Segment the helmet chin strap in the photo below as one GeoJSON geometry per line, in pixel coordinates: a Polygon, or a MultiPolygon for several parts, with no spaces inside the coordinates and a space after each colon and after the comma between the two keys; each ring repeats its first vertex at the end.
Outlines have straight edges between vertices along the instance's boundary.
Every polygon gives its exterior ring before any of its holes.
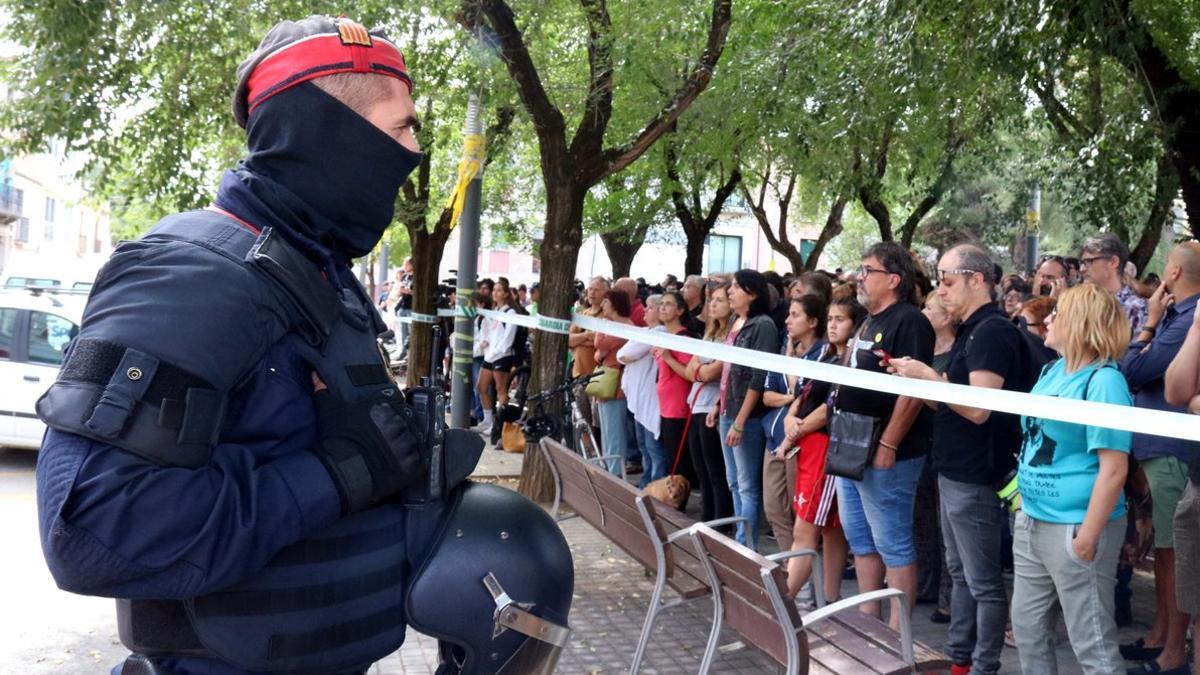
{"type": "Polygon", "coordinates": [[[570,633],[570,629],[537,616],[528,611],[532,603],[519,603],[510,598],[501,585],[494,573],[489,572],[482,580],[497,605],[494,615],[495,626],[494,637],[509,629],[561,648],[567,644],[570,633]]]}

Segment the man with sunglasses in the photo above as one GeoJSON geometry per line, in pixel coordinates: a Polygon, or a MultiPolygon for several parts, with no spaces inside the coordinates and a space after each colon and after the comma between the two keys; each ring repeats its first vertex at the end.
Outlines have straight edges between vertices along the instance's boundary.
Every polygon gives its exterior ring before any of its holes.
{"type": "MultiPolygon", "coordinates": [[[[1008,608],[1002,569],[1006,513],[993,487],[1016,469],[1015,453],[1020,441],[1019,421],[1015,416],[959,405],[928,402],[936,410],[931,457],[937,475],[947,567],[952,577],[951,618],[945,650],[955,675],[996,673],[1000,666],[1008,608]]],[[[944,377],[951,383],[1015,391],[1020,389],[1023,356],[1019,329],[1008,321],[1002,309],[992,300],[994,265],[987,253],[974,245],[961,245],[944,254],[937,268],[938,286],[935,292],[948,312],[961,322],[944,377]]],[[[892,360],[891,369],[902,376],[939,381],[944,378],[923,363],[908,358],[892,360]]]]}
{"type": "Polygon", "coordinates": [[[1084,242],[1080,256],[1081,269],[1085,280],[1104,288],[1115,294],[1128,314],[1131,326],[1131,337],[1136,337],[1147,320],[1147,305],[1145,299],[1138,296],[1125,280],[1124,272],[1129,258],[1129,250],[1123,241],[1111,232],[1090,237],[1084,242]]]}

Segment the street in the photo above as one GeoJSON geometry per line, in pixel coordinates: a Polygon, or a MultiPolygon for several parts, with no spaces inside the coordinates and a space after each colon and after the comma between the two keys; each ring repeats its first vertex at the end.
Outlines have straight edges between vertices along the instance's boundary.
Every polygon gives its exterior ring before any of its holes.
{"type": "Polygon", "coordinates": [[[37,453],[0,447],[0,537],[5,557],[0,578],[0,596],[4,601],[4,610],[0,615],[0,673],[52,673],[61,675],[106,672],[127,653],[118,640],[112,599],[77,596],[57,589],[42,557],[38,534],[34,473],[37,453]]]}

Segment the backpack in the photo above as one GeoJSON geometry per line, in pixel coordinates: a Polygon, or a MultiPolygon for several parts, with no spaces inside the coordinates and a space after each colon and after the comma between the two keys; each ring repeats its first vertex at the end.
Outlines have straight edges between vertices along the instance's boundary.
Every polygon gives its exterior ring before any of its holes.
{"type": "Polygon", "coordinates": [[[1013,325],[1009,320],[998,315],[983,320],[977,325],[972,333],[964,350],[964,357],[968,354],[973,343],[976,332],[982,330],[989,324],[1002,323],[1013,328],[1018,332],[1020,339],[1018,347],[1020,362],[1013,388],[1022,392],[1030,392],[1039,379],[1045,366],[1057,358],[1044,344],[1038,337],[1029,331],[1013,325]]]}

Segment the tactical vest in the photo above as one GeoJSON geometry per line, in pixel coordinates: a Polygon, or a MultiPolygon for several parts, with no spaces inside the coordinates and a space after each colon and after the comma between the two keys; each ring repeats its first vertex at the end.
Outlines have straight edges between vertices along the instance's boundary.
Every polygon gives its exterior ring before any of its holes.
{"type": "MultiPolygon", "coordinates": [[[[70,347],[58,380],[38,403],[38,414],[51,426],[124,449],[160,465],[197,468],[208,464],[223,429],[241,413],[231,407],[234,393],[269,347],[284,339],[336,394],[349,402],[380,391],[402,396],[381,355],[375,337],[385,329],[364,289],[358,283],[337,290],[314,264],[268,227],[260,232],[230,216],[203,210],[167,217],[140,241],[122,243],[98,278],[93,297],[117,283],[124,301],[86,310],[82,332],[70,347]],[[187,317],[188,293],[221,293],[232,316],[187,317]],[[139,335],[138,318],[151,302],[151,311],[179,312],[178,321],[162,321],[164,335],[139,335]],[[193,332],[205,332],[201,344],[218,345],[213,355],[187,349],[193,332]],[[224,280],[216,290],[195,285],[214,278],[224,280]]],[[[473,469],[477,454],[447,466],[441,461],[442,425],[431,413],[437,393],[416,391],[417,406],[409,406],[411,425],[423,442],[425,470],[401,503],[385,504],[345,517],[321,533],[282,549],[261,571],[227,589],[187,600],[117,600],[121,640],[135,653],[214,657],[250,671],[328,673],[365,667],[399,648],[405,633],[403,602],[406,575],[441,523],[441,494],[473,469]]]]}

